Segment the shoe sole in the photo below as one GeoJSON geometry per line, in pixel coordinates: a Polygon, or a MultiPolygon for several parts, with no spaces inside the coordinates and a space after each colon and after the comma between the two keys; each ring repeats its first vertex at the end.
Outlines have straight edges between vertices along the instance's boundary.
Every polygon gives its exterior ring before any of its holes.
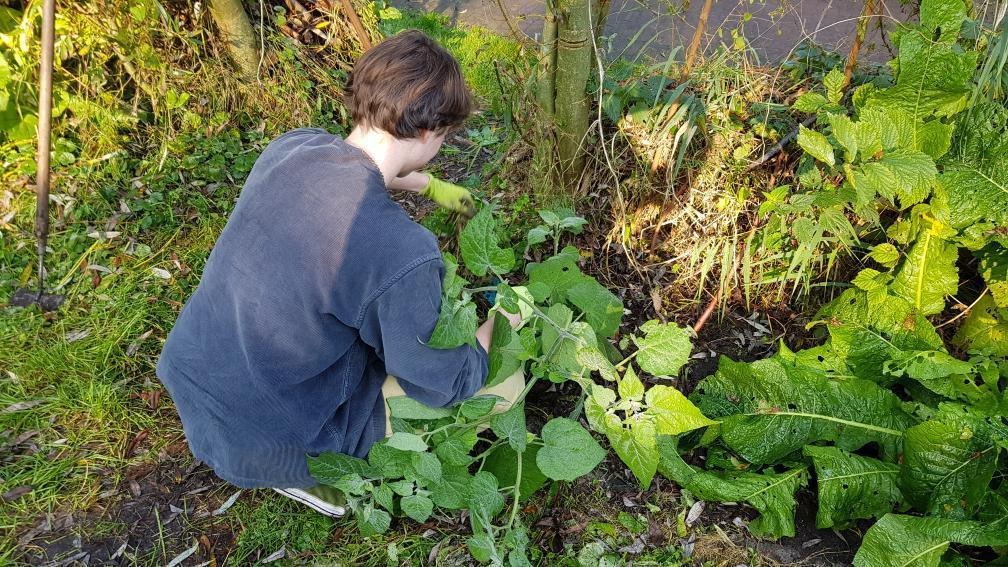
{"type": "Polygon", "coordinates": [[[286,489],[273,488],[275,491],[285,496],[305,505],[326,516],[336,518],[342,518],[345,514],[345,508],[325,503],[319,499],[303,493],[299,493],[286,489]]]}

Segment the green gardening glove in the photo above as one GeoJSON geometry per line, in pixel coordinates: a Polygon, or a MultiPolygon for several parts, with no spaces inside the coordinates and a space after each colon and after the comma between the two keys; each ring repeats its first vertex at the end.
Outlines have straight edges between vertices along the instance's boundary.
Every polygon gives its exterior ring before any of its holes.
{"type": "Polygon", "coordinates": [[[457,212],[469,218],[475,215],[475,204],[472,195],[468,190],[460,186],[440,180],[428,174],[430,179],[426,187],[420,193],[435,202],[440,206],[449,210],[457,212]]]}

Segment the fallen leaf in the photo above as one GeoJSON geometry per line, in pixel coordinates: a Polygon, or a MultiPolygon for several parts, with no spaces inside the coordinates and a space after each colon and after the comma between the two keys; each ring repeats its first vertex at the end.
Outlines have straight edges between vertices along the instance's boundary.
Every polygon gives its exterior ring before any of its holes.
{"type": "Polygon", "coordinates": [[[685,522],[688,527],[693,525],[699,518],[702,514],[705,508],[705,503],[702,501],[696,501],[691,507],[686,517],[685,522]]]}
{"type": "Polygon", "coordinates": [[[281,548],[271,554],[265,558],[261,560],[261,564],[266,564],[284,558],[286,555],[286,551],[285,547],[281,547],[281,548]]]}
{"type": "Polygon", "coordinates": [[[242,490],[238,490],[222,504],[219,508],[212,512],[212,516],[216,516],[224,514],[229,508],[233,506],[242,493],[242,490]]]}
{"type": "Polygon", "coordinates": [[[13,412],[22,411],[40,405],[42,402],[42,400],[28,400],[26,401],[17,402],[8,406],[1,411],[0,410],[0,414],[13,413],[13,412]]]}
{"type": "Polygon", "coordinates": [[[164,567],[176,567],[181,564],[189,557],[195,553],[198,548],[198,544],[196,544],[179,554],[164,567]]]}
{"type": "Polygon", "coordinates": [[[155,277],[157,277],[161,279],[170,280],[172,276],[170,272],[162,268],[152,267],[151,271],[155,277]]]}
{"type": "Polygon", "coordinates": [[[85,338],[90,335],[90,330],[86,329],[80,329],[68,332],[65,336],[66,343],[71,343],[79,340],[85,338]]]}
{"type": "Polygon", "coordinates": [[[148,431],[145,429],[138,432],[133,438],[127,446],[124,452],[124,458],[130,458],[141,442],[143,442],[148,436],[148,431]]]}
{"type": "Polygon", "coordinates": [[[23,485],[14,488],[4,493],[0,498],[3,502],[12,502],[33,491],[33,487],[29,485],[23,485]]]}

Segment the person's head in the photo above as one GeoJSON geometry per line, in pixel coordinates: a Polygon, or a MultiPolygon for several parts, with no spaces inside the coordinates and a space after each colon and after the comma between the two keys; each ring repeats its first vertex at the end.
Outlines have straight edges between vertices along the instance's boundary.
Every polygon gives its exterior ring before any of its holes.
{"type": "Polygon", "coordinates": [[[446,134],[465,120],[472,111],[473,101],[457,61],[444,48],[419,30],[406,30],[370,48],[355,64],[346,88],[345,103],[351,114],[356,127],[381,130],[399,140],[419,143],[416,168],[421,167],[437,153],[446,134]]]}

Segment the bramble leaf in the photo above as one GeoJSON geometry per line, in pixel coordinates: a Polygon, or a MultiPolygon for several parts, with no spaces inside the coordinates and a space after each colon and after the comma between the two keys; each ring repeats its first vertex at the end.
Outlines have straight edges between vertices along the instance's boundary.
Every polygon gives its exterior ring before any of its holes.
{"type": "Polygon", "coordinates": [[[816,131],[807,128],[800,125],[797,140],[800,147],[817,160],[827,164],[832,167],[836,165],[836,162],[833,147],[824,135],[816,131]]]}

